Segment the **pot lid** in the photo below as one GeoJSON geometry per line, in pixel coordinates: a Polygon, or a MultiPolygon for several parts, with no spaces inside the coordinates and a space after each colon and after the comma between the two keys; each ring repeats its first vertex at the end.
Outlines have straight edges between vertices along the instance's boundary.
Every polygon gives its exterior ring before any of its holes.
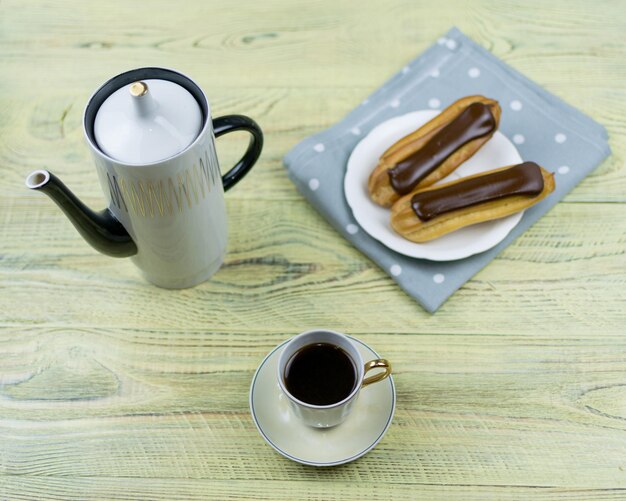
{"type": "Polygon", "coordinates": [[[97,111],[94,124],[94,133],[97,144],[103,152],[114,159],[126,164],[145,164],[157,162],[171,157],[187,148],[199,135],[202,125],[202,113],[200,107],[192,95],[183,87],[173,82],[159,79],[149,79],[127,85],[112,93],[103,103],[97,111]]]}

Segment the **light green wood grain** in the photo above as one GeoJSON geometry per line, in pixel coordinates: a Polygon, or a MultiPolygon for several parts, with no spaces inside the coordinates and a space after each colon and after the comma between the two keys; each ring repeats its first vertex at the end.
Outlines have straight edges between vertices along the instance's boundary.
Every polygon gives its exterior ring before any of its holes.
{"type": "MultiPolygon", "coordinates": [[[[626,225],[623,206],[626,201],[626,7],[615,1],[523,1],[375,2],[287,1],[182,2],[172,11],[172,1],[53,2],[9,0],[0,5],[0,499],[488,499],[623,499],[626,495],[626,225]],[[280,159],[297,141],[336,122],[385,80],[452,26],[456,25],[502,59],[603,123],[609,132],[613,156],[445,304],[436,315],[428,315],[373,264],[342,239],[299,195],[286,176],[280,159]],[[59,174],[90,206],[99,207],[103,200],[81,131],[81,112],[91,92],[106,79],[124,69],[148,65],[172,66],[195,77],[209,95],[214,114],[243,113],[256,118],[266,132],[266,146],[258,167],[227,196],[231,244],[224,268],[210,281],[188,291],[163,291],[143,282],[130,262],[105,258],[88,247],[50,201],[22,187],[25,174],[41,166],[59,174]],[[354,464],[319,471],[284,460],[262,441],[248,413],[248,388],[257,363],[281,339],[314,326],[334,328],[358,336],[393,361],[399,402],[392,427],[377,448],[354,464]]],[[[234,161],[245,144],[245,137],[219,139],[218,149],[224,166],[234,161]]]]}

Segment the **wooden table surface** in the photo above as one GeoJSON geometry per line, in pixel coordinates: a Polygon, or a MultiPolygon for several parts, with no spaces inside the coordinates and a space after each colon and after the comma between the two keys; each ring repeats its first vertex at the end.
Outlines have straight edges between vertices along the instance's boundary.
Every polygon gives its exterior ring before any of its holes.
{"type": "MultiPolygon", "coordinates": [[[[1,0],[0,17],[0,499],[488,499],[626,499],[626,167],[626,10],[624,2],[601,0],[400,2],[284,1],[110,2],[1,0]],[[614,155],[432,316],[400,290],[387,275],[345,241],[302,198],[287,178],[280,159],[299,140],[334,123],[454,24],[502,59],[607,126],[614,155]],[[50,168],[94,209],[105,205],[81,128],[81,113],[90,93],[109,77],[129,68],[151,65],[173,67],[194,77],[208,94],[215,116],[237,112],[255,117],[266,132],[266,146],[257,168],[227,196],[230,242],[226,263],[211,281],[189,290],[163,291],[143,281],[130,261],[104,257],[89,247],[50,200],[23,187],[26,174],[34,168],[50,168]],[[336,329],[359,337],[394,362],[397,391],[397,412],[387,435],[373,451],[354,463],[325,470],[302,466],[277,455],[260,437],[249,414],[248,395],[252,374],[266,353],[283,339],[314,326],[336,329]]],[[[244,135],[218,141],[223,166],[232,163],[246,144],[244,135]]]]}

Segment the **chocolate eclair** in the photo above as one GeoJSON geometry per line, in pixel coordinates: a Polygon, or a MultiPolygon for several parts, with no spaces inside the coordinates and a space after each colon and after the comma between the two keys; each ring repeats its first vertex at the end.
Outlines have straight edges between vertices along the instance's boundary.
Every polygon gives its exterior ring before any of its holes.
{"type": "Polygon", "coordinates": [[[555,187],[554,176],[534,162],[525,162],[520,164],[500,168],[420,190],[402,197],[393,205],[391,213],[391,226],[398,233],[409,240],[419,243],[431,240],[463,227],[478,223],[501,218],[523,210],[535,204],[553,192],[555,187]]]}
{"type": "Polygon", "coordinates": [[[498,127],[501,110],[497,101],[481,96],[468,96],[456,101],[434,118],[418,129],[395,143],[383,153],[376,167],[369,177],[368,190],[373,201],[382,206],[389,207],[402,196],[414,191],[431,185],[448,175],[469,158],[491,137],[498,127]]]}

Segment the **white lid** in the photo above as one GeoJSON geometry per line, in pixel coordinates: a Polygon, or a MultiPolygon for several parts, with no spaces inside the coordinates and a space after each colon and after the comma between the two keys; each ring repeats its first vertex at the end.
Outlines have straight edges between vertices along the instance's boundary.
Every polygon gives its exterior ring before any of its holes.
{"type": "Polygon", "coordinates": [[[194,97],[183,87],[171,81],[156,79],[149,79],[144,81],[132,83],[117,90],[106,99],[97,112],[94,124],[94,133],[96,141],[101,150],[109,156],[125,164],[144,164],[153,163],[173,156],[182,151],[196,139],[202,127],[202,112],[194,97]]]}

